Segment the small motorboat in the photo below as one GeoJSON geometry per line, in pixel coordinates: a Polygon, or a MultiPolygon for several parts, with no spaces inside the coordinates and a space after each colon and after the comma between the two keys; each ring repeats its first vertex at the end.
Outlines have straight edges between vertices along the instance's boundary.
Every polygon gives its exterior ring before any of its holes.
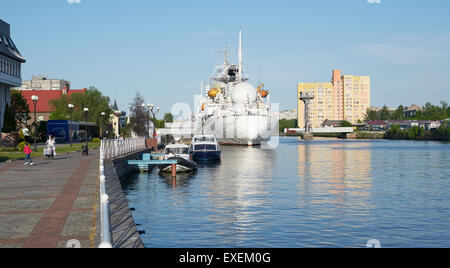
{"type": "Polygon", "coordinates": [[[221,150],[218,142],[215,136],[211,135],[196,135],[193,139],[190,147],[190,151],[191,159],[196,162],[215,162],[220,161],[221,157],[221,150]]]}
{"type": "MultiPolygon", "coordinates": [[[[190,160],[189,147],[188,145],[180,144],[167,145],[164,152],[164,160],[177,160],[176,169],[177,173],[183,172],[187,172],[197,170],[197,163],[190,160]]],[[[159,164],[158,167],[162,172],[172,172],[172,164],[159,164]]]]}

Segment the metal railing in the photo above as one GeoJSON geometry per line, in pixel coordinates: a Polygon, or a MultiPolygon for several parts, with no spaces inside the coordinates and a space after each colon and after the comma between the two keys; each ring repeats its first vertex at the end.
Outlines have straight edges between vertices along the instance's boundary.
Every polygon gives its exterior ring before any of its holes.
{"type": "Polygon", "coordinates": [[[99,248],[113,248],[112,242],[111,231],[110,218],[109,201],[109,197],[107,193],[106,188],[104,161],[106,159],[116,157],[133,152],[134,151],[145,148],[145,138],[129,138],[131,139],[115,140],[105,140],[101,141],[100,151],[99,168],[100,190],[100,211],[101,233],[101,240],[99,248]]]}
{"type": "Polygon", "coordinates": [[[145,138],[127,138],[129,139],[103,140],[101,144],[101,149],[104,153],[104,159],[107,159],[119,156],[136,151],[137,150],[146,148],[145,147],[145,138]]]}

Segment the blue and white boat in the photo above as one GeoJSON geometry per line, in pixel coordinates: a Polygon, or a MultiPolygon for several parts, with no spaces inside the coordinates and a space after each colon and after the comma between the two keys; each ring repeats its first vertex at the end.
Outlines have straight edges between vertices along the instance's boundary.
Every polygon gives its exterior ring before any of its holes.
{"type": "Polygon", "coordinates": [[[218,141],[214,135],[197,135],[193,137],[190,149],[191,159],[196,162],[211,162],[220,161],[221,157],[221,150],[218,141]]]}
{"type": "MultiPolygon", "coordinates": [[[[164,160],[177,160],[176,169],[176,173],[195,171],[198,167],[196,162],[190,160],[189,147],[190,146],[182,144],[175,144],[169,145],[165,148],[164,156],[164,160]]],[[[159,164],[158,167],[162,172],[172,172],[172,164],[159,164]]]]}

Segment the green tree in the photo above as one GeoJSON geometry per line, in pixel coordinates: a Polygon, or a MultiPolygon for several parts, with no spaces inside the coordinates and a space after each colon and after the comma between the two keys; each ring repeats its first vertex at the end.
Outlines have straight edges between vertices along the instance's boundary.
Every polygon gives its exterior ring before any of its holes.
{"type": "Polygon", "coordinates": [[[375,121],[379,120],[379,117],[377,112],[369,108],[368,107],[364,121],[365,119],[366,123],[368,121],[375,121]]]}
{"type": "Polygon", "coordinates": [[[110,98],[102,94],[99,90],[94,87],[90,87],[86,92],[72,94],[71,96],[64,95],[57,99],[52,100],[48,103],[54,108],[54,111],[49,118],[53,120],[70,120],[70,111],[67,105],[70,103],[74,105],[72,113],[72,119],[75,121],[86,121],[84,108],[88,108],[87,121],[96,123],[99,126],[105,126],[109,121],[109,116],[101,116],[102,111],[107,115],[114,113],[110,107],[110,98]]]}
{"type": "Polygon", "coordinates": [[[170,113],[166,113],[164,116],[163,120],[165,121],[163,122],[169,123],[173,123],[174,119],[173,115],[170,113]]]}
{"type": "Polygon", "coordinates": [[[387,106],[386,105],[380,110],[379,115],[379,119],[382,120],[389,120],[391,117],[391,115],[389,111],[387,106]]]}
{"type": "Polygon", "coordinates": [[[148,121],[150,120],[150,116],[147,110],[141,105],[145,103],[145,101],[144,97],[137,92],[133,100],[129,105],[130,115],[130,121],[129,128],[135,133],[139,136],[143,137],[148,135],[148,121]]]}
{"type": "Polygon", "coordinates": [[[165,121],[163,120],[159,120],[156,118],[151,118],[151,120],[156,128],[164,128],[165,124],[165,121]]]}
{"type": "Polygon", "coordinates": [[[442,115],[442,119],[446,119],[449,115],[450,117],[450,114],[448,114],[448,109],[449,107],[447,102],[443,101],[441,101],[442,111],[441,110],[442,115]]]}
{"type": "Polygon", "coordinates": [[[353,127],[353,124],[351,122],[344,120],[340,122],[340,127],[353,127]]]}
{"type": "Polygon", "coordinates": [[[2,132],[7,133],[9,133],[17,131],[17,125],[14,113],[9,105],[10,104],[6,104],[4,115],[4,123],[3,127],[2,132]]]}
{"type": "Polygon", "coordinates": [[[396,111],[392,114],[391,119],[396,120],[401,120],[405,119],[405,111],[403,106],[401,104],[396,111]]]}
{"type": "Polygon", "coordinates": [[[279,131],[282,132],[287,128],[296,128],[298,124],[298,121],[295,119],[291,120],[281,119],[283,120],[279,120],[279,131]]]}

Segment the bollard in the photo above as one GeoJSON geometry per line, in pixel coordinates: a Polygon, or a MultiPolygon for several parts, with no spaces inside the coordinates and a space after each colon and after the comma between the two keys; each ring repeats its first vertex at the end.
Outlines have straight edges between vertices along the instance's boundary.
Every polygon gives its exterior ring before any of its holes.
{"type": "Polygon", "coordinates": [[[176,176],[176,164],[172,164],[172,177],[175,178],[176,176]]]}

